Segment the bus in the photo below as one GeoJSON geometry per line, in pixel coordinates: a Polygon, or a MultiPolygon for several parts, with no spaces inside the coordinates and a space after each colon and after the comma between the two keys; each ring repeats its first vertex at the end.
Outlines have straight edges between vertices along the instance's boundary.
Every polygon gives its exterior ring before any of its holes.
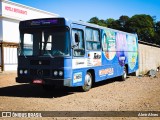
{"type": "Polygon", "coordinates": [[[58,86],[78,87],[85,91],[89,91],[93,85],[95,83],[103,80],[107,80],[111,78],[118,77],[124,80],[126,79],[128,74],[135,73],[138,68],[138,38],[136,34],[127,33],[117,30],[79,21],[79,22],[72,21],[62,17],[52,18],[35,19],[31,20],[21,21],[19,25],[20,37],[20,45],[18,57],[18,63],[17,74],[16,82],[21,83],[41,84],[45,90],[58,86]]]}

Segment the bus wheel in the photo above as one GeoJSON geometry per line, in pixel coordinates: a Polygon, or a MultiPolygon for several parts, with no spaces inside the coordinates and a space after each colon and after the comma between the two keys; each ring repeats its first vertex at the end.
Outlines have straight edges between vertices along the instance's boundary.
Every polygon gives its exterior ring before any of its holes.
{"type": "Polygon", "coordinates": [[[86,92],[90,90],[92,86],[92,76],[90,72],[86,72],[88,73],[85,75],[85,82],[83,87],[82,85],[82,91],[86,92]]]}
{"type": "Polygon", "coordinates": [[[123,74],[121,78],[123,82],[125,79],[126,81],[127,75],[127,70],[125,66],[124,66],[123,70],[123,74]]]}

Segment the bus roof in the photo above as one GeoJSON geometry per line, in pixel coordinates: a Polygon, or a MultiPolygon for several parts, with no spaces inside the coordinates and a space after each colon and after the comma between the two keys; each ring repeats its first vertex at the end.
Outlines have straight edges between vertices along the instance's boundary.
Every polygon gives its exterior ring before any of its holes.
{"type": "Polygon", "coordinates": [[[126,32],[114,29],[110,28],[97,25],[92,23],[88,23],[81,21],[73,21],[69,19],[62,17],[55,17],[53,18],[48,18],[34,19],[22,21],[20,23],[31,21],[42,20],[43,20],[47,19],[45,20],[50,19],[60,19],[66,21],[66,24],[74,24],[81,25],[94,28],[101,29],[102,30],[103,29],[112,30],[112,31],[126,34],[135,35],[137,36],[137,34],[131,33],[126,32]]]}
{"type": "Polygon", "coordinates": [[[135,33],[130,33],[118,30],[111,28],[106,27],[95,24],[91,23],[87,23],[82,21],[72,21],[73,25],[74,24],[82,25],[95,28],[100,29],[106,29],[111,30],[117,32],[124,33],[125,34],[136,35],[137,37],[137,34],[135,33]]]}

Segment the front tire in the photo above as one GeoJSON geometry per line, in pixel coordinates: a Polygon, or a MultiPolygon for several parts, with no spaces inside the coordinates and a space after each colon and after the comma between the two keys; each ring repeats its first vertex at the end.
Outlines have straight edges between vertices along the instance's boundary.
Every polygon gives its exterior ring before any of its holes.
{"type": "Polygon", "coordinates": [[[92,79],[93,81],[92,76],[90,72],[87,72],[87,74],[85,76],[84,86],[82,86],[82,91],[86,92],[90,90],[92,86],[92,79]]]}

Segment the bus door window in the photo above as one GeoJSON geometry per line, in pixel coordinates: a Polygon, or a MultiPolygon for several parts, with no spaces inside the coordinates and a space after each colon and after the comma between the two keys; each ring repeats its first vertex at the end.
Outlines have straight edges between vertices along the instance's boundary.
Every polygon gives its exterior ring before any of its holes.
{"type": "Polygon", "coordinates": [[[73,44],[74,46],[73,51],[73,55],[77,57],[80,56],[84,56],[85,52],[84,51],[84,45],[83,32],[82,30],[74,29],[73,28],[72,33],[73,44]],[[77,41],[76,42],[75,37],[77,34],[79,38],[79,41],[77,41]]]}

